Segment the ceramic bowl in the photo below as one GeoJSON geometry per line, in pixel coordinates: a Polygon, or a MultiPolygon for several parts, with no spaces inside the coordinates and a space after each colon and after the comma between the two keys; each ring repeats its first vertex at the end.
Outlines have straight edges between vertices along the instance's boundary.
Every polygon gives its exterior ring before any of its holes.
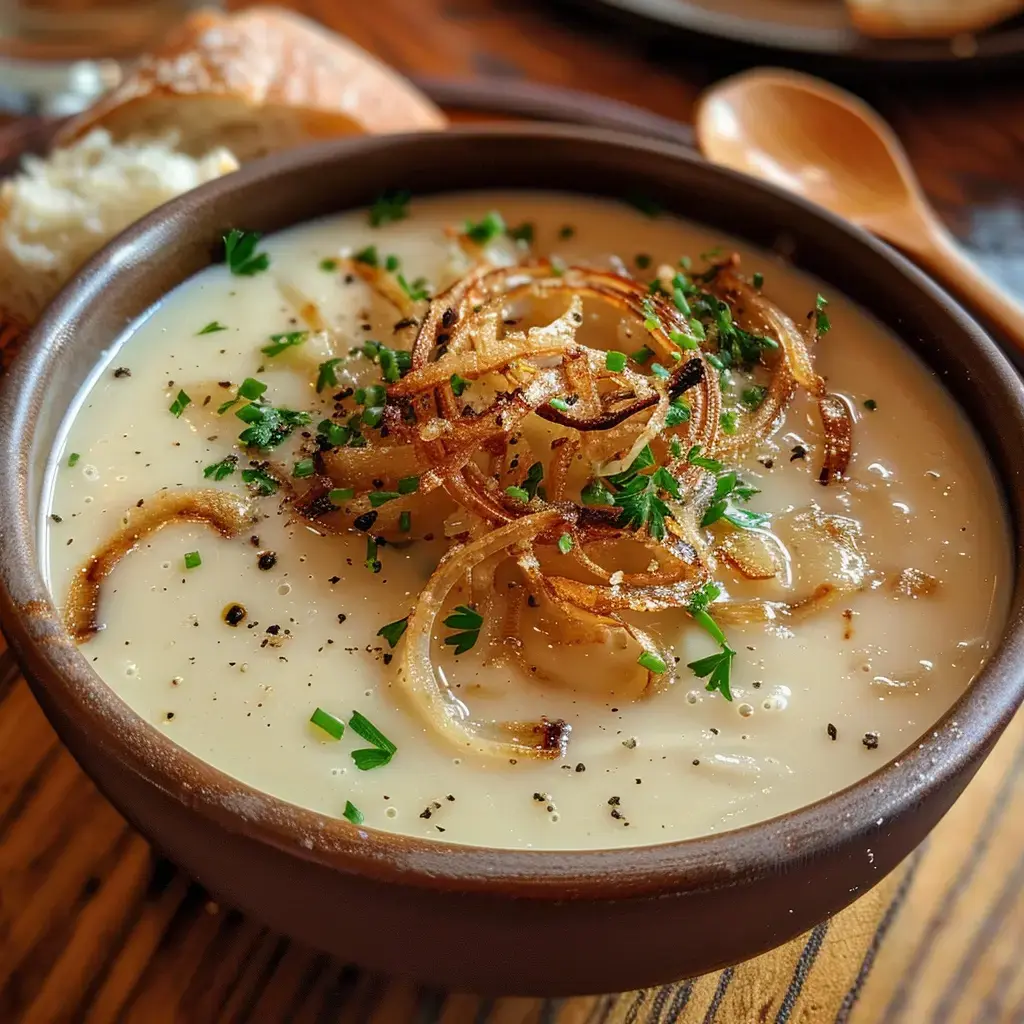
{"type": "Polygon", "coordinates": [[[0,413],[0,611],[7,636],[43,709],[78,761],[115,806],[160,849],[223,900],[314,947],[365,966],[460,990],[549,995],[626,990],[701,973],[760,953],[810,928],[875,884],[923,840],[975,772],[1024,697],[1024,636],[1020,555],[1024,461],[1024,390],[996,346],[950,298],[893,251],[825,213],[778,191],[708,165],[678,147],[585,129],[511,126],[403,136],[350,139],[272,157],[189,193],[136,224],[94,259],[52,305],[3,385],[0,413]],[[1003,640],[974,684],[920,742],[857,784],[803,809],[735,831],[651,847],[585,852],[532,852],[476,848],[387,834],[301,809],[245,786],[190,755],[133,713],[100,679],[66,634],[39,569],[39,543],[44,467],[64,414],[106,345],[161,296],[214,260],[221,234],[237,224],[266,232],[370,202],[386,186],[425,192],[503,187],[577,190],[616,198],[638,191],[655,197],[672,211],[767,248],[783,244],[793,261],[851,297],[902,337],[931,367],[976,425],[1001,480],[1014,533],[1016,590],[1003,640]]]}

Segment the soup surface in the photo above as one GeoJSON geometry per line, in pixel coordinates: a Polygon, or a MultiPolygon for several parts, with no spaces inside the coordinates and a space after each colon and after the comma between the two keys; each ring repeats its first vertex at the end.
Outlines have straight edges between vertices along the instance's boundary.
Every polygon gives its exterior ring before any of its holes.
{"type": "MultiPolygon", "coordinates": [[[[815,395],[800,387],[755,444],[709,465],[699,530],[717,586],[683,607],[566,618],[541,580],[516,564],[526,549],[500,547],[472,588],[463,571],[438,593],[439,614],[427,623],[432,683],[415,684],[407,674],[405,622],[447,549],[497,532],[406,469],[399,447],[382,463],[370,520],[346,515],[345,459],[360,457],[359,432],[377,442],[385,388],[409,369],[368,341],[407,351],[433,294],[479,263],[552,257],[554,278],[582,265],[661,284],[667,310],[680,281],[699,304],[703,253],[724,240],[694,225],[600,200],[543,193],[471,194],[376,206],[378,226],[361,210],[284,231],[185,282],[118,341],[73,410],[51,473],[46,571],[60,602],[77,588],[67,612],[96,671],[141,717],[189,751],[246,784],[319,812],[410,835],[497,847],[600,848],[677,840],[746,825],[818,800],[874,771],[924,733],[984,665],[1004,621],[1012,565],[997,486],[980,444],[933,374],[864,312],[773,256],[737,246],[744,278],[799,323],[841,423],[852,428],[852,457],[825,487],[818,481],[830,450],[815,395]],[[496,756],[467,723],[536,722],[540,756],[496,756]],[[195,512],[213,489],[235,503],[221,515],[195,512]],[[309,423],[266,419],[269,407],[309,412],[309,423]],[[335,444],[342,445],[331,483],[321,482],[335,444]],[[390,513],[388,543],[373,540],[390,513]],[[673,282],[684,253],[694,267],[673,282]],[[240,507],[253,521],[227,523],[240,507]],[[153,517],[175,519],[152,533],[153,517]]],[[[635,451],[608,451],[601,465],[579,453],[567,462],[574,502],[641,531],[657,531],[659,507],[684,562],[691,551],[677,533],[684,516],[635,451]],[[579,490],[597,486],[605,493],[586,507],[579,490]],[[629,504],[630,479],[646,502],[629,504]]],[[[626,353],[631,370],[656,382],[692,357],[697,342],[678,337],[682,359],[662,371],[644,345],[652,324],[589,296],[567,324],[587,347],[626,353]]],[[[496,493],[514,519],[540,506],[566,433],[554,413],[522,427],[533,451],[544,451],[536,477],[506,444],[496,493]]],[[[779,355],[768,333],[752,369],[722,368],[720,435],[727,442],[772,394],[757,375],[779,355]]],[[[546,578],[584,579],[571,547],[583,526],[554,524],[536,519],[555,538],[539,555],[546,578]]],[[[512,296],[494,329],[507,335],[567,315],[565,295],[531,305],[512,296]]],[[[642,543],[620,557],[613,542],[605,565],[641,575],[659,569],[642,543]]],[[[699,480],[701,452],[660,440],[654,454],[699,480]]],[[[464,373],[450,386],[469,407],[493,397],[494,381],[464,373]]],[[[495,451],[474,440],[468,458],[490,473],[495,451]]],[[[693,315],[681,333],[712,335],[693,315]]],[[[552,405],[570,417],[575,394],[552,405]]]]}

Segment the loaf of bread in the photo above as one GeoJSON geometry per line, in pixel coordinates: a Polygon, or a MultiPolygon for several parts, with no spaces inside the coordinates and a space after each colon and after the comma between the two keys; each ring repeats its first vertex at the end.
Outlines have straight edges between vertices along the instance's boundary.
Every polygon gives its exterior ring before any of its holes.
{"type": "Polygon", "coordinates": [[[170,129],[178,133],[184,152],[198,157],[217,146],[225,146],[241,161],[314,140],[359,133],[379,133],[444,128],[444,115],[406,80],[360,48],[299,15],[279,9],[257,7],[232,15],[204,9],[189,17],[159,51],[141,60],[124,81],[87,111],[68,122],[58,136],[57,145],[65,145],[97,126],[106,129],[116,142],[134,136],[160,136],[170,129]]]}
{"type": "Polygon", "coordinates": [[[1024,10],[1024,0],[846,0],[854,25],[865,35],[890,38],[949,37],[964,33],[982,31],[1024,10]]]}

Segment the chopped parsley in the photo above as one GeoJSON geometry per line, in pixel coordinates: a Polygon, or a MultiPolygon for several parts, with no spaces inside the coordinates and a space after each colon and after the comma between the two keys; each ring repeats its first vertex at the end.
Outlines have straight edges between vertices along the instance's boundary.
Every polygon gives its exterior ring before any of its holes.
{"type": "Polygon", "coordinates": [[[627,358],[626,354],[619,351],[607,351],[605,359],[606,369],[616,373],[621,372],[625,369],[627,358]]]}
{"type": "Polygon", "coordinates": [[[365,819],[362,812],[349,800],[347,800],[344,808],[343,815],[348,821],[355,825],[362,825],[365,819]]]}
{"type": "Polygon", "coordinates": [[[253,486],[257,493],[263,496],[270,496],[277,492],[279,485],[275,479],[262,470],[253,468],[253,469],[242,470],[241,477],[244,482],[253,486]]]}
{"type": "Polygon", "coordinates": [[[275,357],[290,348],[300,345],[306,341],[309,335],[309,331],[295,331],[269,335],[271,344],[260,348],[262,353],[270,357],[275,357]]]}
{"type": "Polygon", "coordinates": [[[344,446],[351,440],[353,431],[348,427],[326,419],[318,425],[317,443],[323,448],[335,448],[344,446]]]}
{"type": "Polygon", "coordinates": [[[687,667],[691,669],[698,678],[707,678],[706,690],[711,692],[718,691],[728,702],[733,700],[730,687],[731,668],[736,652],[725,643],[720,652],[689,663],[687,667]]]}
{"type": "Polygon", "coordinates": [[[689,451],[687,457],[687,463],[709,471],[717,473],[724,469],[724,465],[716,459],[700,456],[701,445],[693,445],[689,451]]]}
{"type": "Polygon", "coordinates": [[[343,735],[345,727],[344,722],[332,714],[317,706],[309,721],[313,724],[325,732],[335,740],[340,740],[343,735]]]}
{"type": "Polygon", "coordinates": [[[343,362],[344,358],[332,358],[325,361],[319,365],[316,386],[317,394],[329,387],[334,387],[338,386],[338,381],[335,370],[336,366],[343,362]]]}
{"type": "Polygon", "coordinates": [[[685,333],[672,329],[669,333],[669,337],[672,342],[684,350],[695,350],[700,347],[697,339],[685,333]]]}
{"type": "Polygon", "coordinates": [[[377,249],[375,245],[368,245],[367,247],[353,254],[352,259],[356,262],[376,268],[379,264],[379,258],[377,249]]]}
{"type": "Polygon", "coordinates": [[[340,507],[346,502],[352,500],[355,496],[355,488],[336,488],[328,491],[328,500],[334,505],[340,507]]]}
{"type": "Polygon", "coordinates": [[[204,335],[227,330],[226,326],[215,320],[210,322],[197,332],[197,335],[204,335]]]}
{"type": "Polygon", "coordinates": [[[251,402],[237,410],[235,415],[248,425],[239,435],[239,440],[243,445],[264,449],[269,449],[275,447],[284,441],[296,427],[308,424],[312,418],[308,413],[251,402]]]}
{"type": "Polygon", "coordinates": [[[383,421],[384,413],[384,406],[369,406],[363,410],[361,417],[361,423],[367,426],[374,428],[379,427],[383,421]]]}
{"type": "Polygon", "coordinates": [[[644,253],[640,253],[634,256],[634,264],[640,269],[646,269],[650,267],[653,258],[648,254],[644,253]]]}
{"type": "Polygon", "coordinates": [[[830,318],[825,310],[829,303],[827,299],[819,293],[816,297],[815,308],[815,325],[818,335],[825,335],[831,328],[830,318]]]}
{"type": "Polygon", "coordinates": [[[473,647],[479,638],[479,634],[483,624],[483,617],[468,605],[460,605],[455,608],[454,612],[444,619],[444,625],[458,631],[445,638],[444,644],[455,647],[455,656],[464,653],[473,647]]]}
{"type": "Polygon", "coordinates": [[[399,479],[397,486],[397,490],[400,495],[406,495],[415,493],[419,490],[420,484],[420,478],[416,475],[399,479]]]}
{"type": "Polygon", "coordinates": [[[668,668],[665,663],[659,656],[652,652],[648,651],[643,651],[637,660],[637,664],[655,674],[664,674],[668,668]]]}
{"type": "Polygon", "coordinates": [[[460,397],[471,384],[471,382],[464,379],[457,374],[452,374],[449,381],[453,393],[456,397],[460,397]]]}
{"type": "Polygon", "coordinates": [[[611,506],[615,504],[614,496],[600,480],[594,479],[581,490],[581,502],[586,506],[611,506]]]}
{"type": "Polygon", "coordinates": [[[190,552],[187,552],[184,556],[184,565],[185,569],[193,569],[198,567],[202,564],[201,554],[197,551],[190,552]]]}
{"type": "Polygon", "coordinates": [[[389,623],[379,629],[376,635],[385,639],[388,643],[390,648],[394,648],[397,644],[406,630],[408,625],[408,616],[389,623]]]}
{"type": "Polygon", "coordinates": [[[318,265],[320,270],[327,272],[334,272],[338,267],[338,261],[333,258],[323,258],[318,265]]]}
{"type": "Polygon", "coordinates": [[[220,481],[234,473],[236,468],[237,460],[236,456],[231,455],[218,462],[205,467],[203,471],[204,478],[220,481]]]}
{"type": "Polygon", "coordinates": [[[665,422],[666,428],[672,428],[684,424],[690,420],[691,412],[689,405],[682,396],[672,400],[667,413],[665,422]]]}
{"type": "Polygon", "coordinates": [[[352,751],[351,755],[358,769],[365,771],[388,764],[397,750],[396,746],[375,727],[371,722],[358,712],[354,711],[348,724],[350,729],[371,745],[372,749],[363,749],[352,751]]]}
{"type": "Polygon", "coordinates": [[[721,475],[718,480],[712,502],[701,521],[703,527],[709,526],[723,518],[738,529],[757,529],[766,525],[771,517],[767,514],[736,507],[729,499],[736,497],[747,501],[753,494],[760,493],[755,489],[740,483],[735,472],[729,472],[721,475]]]}
{"type": "Polygon", "coordinates": [[[405,219],[409,216],[409,205],[411,198],[411,193],[407,190],[392,190],[384,193],[377,198],[369,209],[369,222],[372,227],[379,227],[387,223],[395,222],[405,219]]]}
{"type": "Polygon", "coordinates": [[[525,222],[517,227],[507,227],[507,235],[515,241],[530,245],[533,243],[535,235],[535,228],[532,222],[525,222]]]}
{"type": "Polygon", "coordinates": [[[293,468],[292,475],[296,478],[305,478],[314,475],[315,471],[315,466],[313,458],[305,458],[295,462],[293,468]]]}
{"type": "Polygon", "coordinates": [[[410,284],[400,272],[397,276],[397,281],[402,289],[411,301],[427,301],[431,298],[430,293],[426,286],[428,281],[423,277],[418,277],[410,284]]]}
{"type": "Polygon", "coordinates": [[[700,341],[706,340],[706,332],[704,326],[701,321],[695,318],[691,318],[688,322],[688,325],[694,336],[700,341]]]}
{"type": "Polygon", "coordinates": [[[538,493],[543,477],[544,468],[542,463],[538,461],[534,463],[529,467],[526,478],[523,482],[522,486],[531,499],[538,493]]]}
{"type": "Polygon", "coordinates": [[[660,318],[652,300],[646,297],[642,302],[642,308],[644,316],[644,326],[647,331],[652,332],[659,330],[661,326],[660,318]]]}
{"type": "Polygon", "coordinates": [[[79,461],[81,457],[80,453],[74,452],[68,456],[67,464],[69,468],[74,467],[79,461]]]}
{"type": "Polygon", "coordinates": [[[573,537],[568,533],[563,533],[560,537],[557,543],[559,551],[563,554],[567,554],[573,549],[573,537]]]}
{"type": "Polygon", "coordinates": [[[525,504],[531,500],[529,493],[524,488],[516,486],[510,486],[505,489],[506,495],[525,504]]]}
{"type": "Polygon", "coordinates": [[[678,486],[667,471],[644,476],[641,471],[654,466],[654,457],[649,446],[645,446],[626,471],[609,477],[609,481],[617,489],[613,495],[613,503],[620,508],[619,526],[646,529],[655,540],[662,540],[665,536],[665,518],[671,516],[670,509],[659,495],[659,491],[667,490],[674,496],[678,495],[678,486]],[[674,488],[665,486],[667,481],[671,481],[674,488]]]}
{"type": "Polygon", "coordinates": [[[185,409],[190,405],[192,400],[189,395],[182,390],[179,390],[178,394],[168,409],[176,418],[180,418],[185,409]]]}
{"type": "Polygon", "coordinates": [[[480,245],[484,245],[505,233],[506,225],[500,213],[491,210],[478,222],[466,221],[464,225],[464,233],[470,239],[480,245]]]}
{"type": "Polygon", "coordinates": [[[722,431],[728,435],[732,435],[736,433],[738,428],[738,421],[736,412],[732,410],[725,410],[720,413],[720,424],[722,431]]]}
{"type": "Polygon", "coordinates": [[[267,385],[253,378],[246,378],[237,390],[235,398],[229,400],[220,405],[217,410],[218,415],[222,415],[242,400],[255,401],[261,397],[267,389],[267,385]]]}
{"type": "Polygon", "coordinates": [[[406,373],[411,369],[411,352],[402,350],[395,350],[381,344],[378,354],[378,359],[384,379],[389,383],[395,383],[406,373]]]}
{"type": "Polygon", "coordinates": [[[270,259],[268,253],[255,251],[262,236],[257,232],[248,232],[233,228],[223,239],[225,247],[225,258],[231,273],[240,276],[253,276],[258,273],[267,270],[270,264],[270,259]]]}
{"type": "Polygon", "coordinates": [[[747,408],[753,411],[760,407],[763,403],[768,391],[766,387],[759,385],[752,385],[742,390],[741,401],[747,408]]]}
{"type": "Polygon", "coordinates": [[[702,628],[721,646],[725,646],[727,642],[724,633],[706,609],[721,595],[721,589],[715,582],[709,582],[699,589],[690,600],[687,609],[694,620],[702,628]]]}

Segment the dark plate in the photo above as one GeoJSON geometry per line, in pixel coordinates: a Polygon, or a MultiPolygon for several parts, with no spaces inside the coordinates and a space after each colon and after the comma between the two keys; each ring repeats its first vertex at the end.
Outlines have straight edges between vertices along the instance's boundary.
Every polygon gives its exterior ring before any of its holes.
{"type": "Polygon", "coordinates": [[[974,36],[961,36],[955,40],[884,40],[868,38],[854,29],[842,0],[559,0],[579,10],[608,17],[653,37],[664,37],[666,30],[676,36],[690,36],[692,42],[713,40],[720,48],[757,51],[763,60],[766,53],[785,53],[790,61],[831,71],[877,70],[879,64],[893,70],[948,73],[953,71],[1024,67],[1024,15],[974,36]]]}

